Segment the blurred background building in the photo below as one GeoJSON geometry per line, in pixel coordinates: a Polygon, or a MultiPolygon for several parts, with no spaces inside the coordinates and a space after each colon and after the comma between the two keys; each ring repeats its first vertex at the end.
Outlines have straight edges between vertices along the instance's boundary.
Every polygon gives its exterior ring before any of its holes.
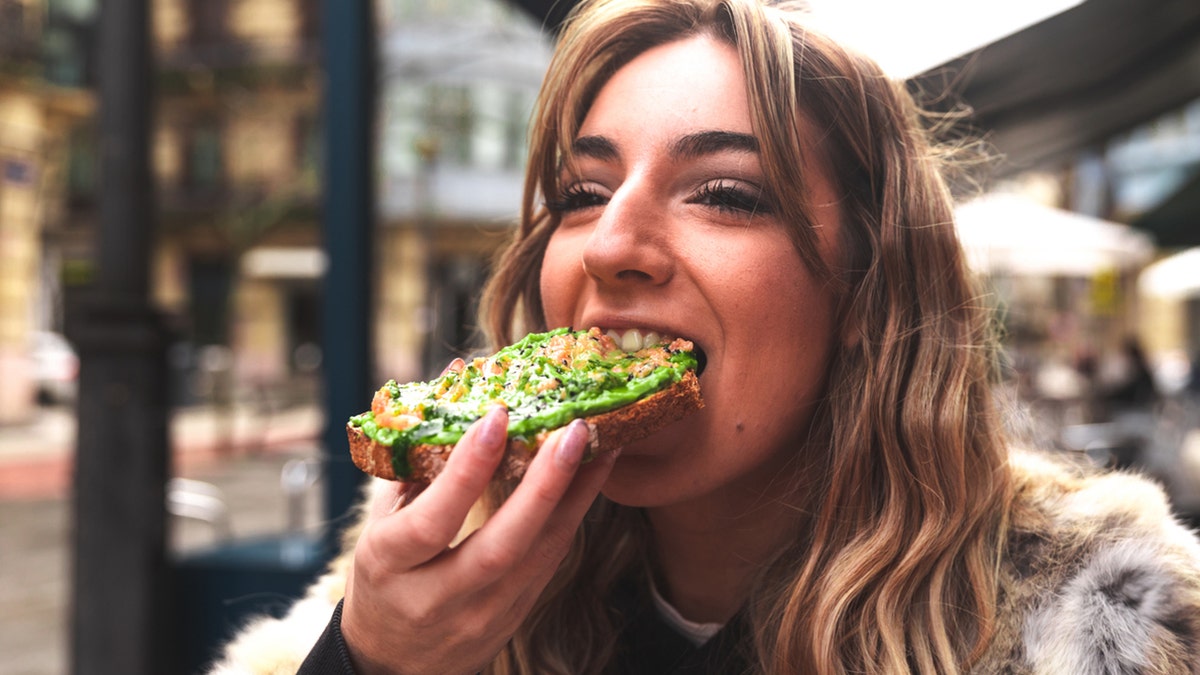
{"type": "MultiPolygon", "coordinates": [[[[321,247],[318,176],[320,143],[319,3],[315,0],[155,0],[152,5],[156,95],[153,158],[158,194],[158,240],[154,258],[156,300],[174,321],[179,340],[171,352],[179,404],[248,395],[316,396],[312,385],[321,362],[319,280],[327,262],[321,247]]],[[[412,380],[475,345],[474,305],[489,263],[517,210],[524,156],[525,124],[549,54],[550,39],[531,16],[503,2],[390,0],[380,5],[381,59],[379,146],[379,312],[380,376],[412,380]]],[[[94,275],[95,188],[98,145],[87,55],[97,8],[95,0],[3,0],[0,4],[0,214],[0,368],[0,423],[27,420],[37,399],[31,334],[62,331],[64,306],[94,275]]]]}
{"type": "MultiPolygon", "coordinates": [[[[78,11],[77,3],[34,0],[1,0],[0,5],[0,425],[28,419],[38,398],[38,371],[31,357],[37,332],[61,328],[63,255],[78,224],[78,214],[87,208],[90,176],[72,160],[95,106],[89,91],[90,77],[84,58],[88,36],[87,13],[78,11]]],[[[68,362],[57,373],[59,381],[76,375],[68,362]]]]}
{"type": "MultiPolygon", "coordinates": [[[[321,88],[319,0],[154,0],[155,98],[153,158],[158,191],[158,241],[154,257],[156,302],[171,315],[179,339],[171,352],[177,404],[220,401],[249,396],[312,400],[321,362],[319,281],[327,263],[320,239],[321,88]]],[[[552,40],[521,3],[460,0],[381,0],[378,5],[380,79],[378,129],[378,309],[375,323],[378,377],[419,378],[479,343],[473,313],[482,281],[517,208],[527,119],[552,40]]],[[[1186,247],[1188,237],[1139,234],[1158,217],[1188,218],[1186,195],[1200,191],[1200,105],[1193,103],[1007,176],[991,188],[1025,200],[1025,211],[1000,213],[1013,199],[966,205],[965,228],[979,271],[991,280],[1012,347],[1027,361],[1073,361],[1111,351],[1132,334],[1143,341],[1167,389],[1182,388],[1192,356],[1200,352],[1200,283],[1188,279],[1186,265],[1151,265],[1186,247]],[[1070,231],[1068,213],[1095,219],[1087,231],[1070,231]],[[1014,228],[993,224],[999,219],[1031,229],[1015,250],[1014,228]]],[[[90,51],[97,0],[0,0],[0,349],[0,424],[28,420],[39,400],[70,398],[73,362],[61,339],[64,308],[93,275],[97,155],[90,51]]]]}
{"type": "Polygon", "coordinates": [[[481,286],[505,234],[515,223],[523,181],[527,119],[550,56],[551,40],[538,21],[508,2],[470,0],[386,0],[380,4],[381,59],[379,189],[381,231],[379,240],[380,304],[377,320],[378,365],[382,375],[404,381],[441,370],[449,360],[479,343],[474,317],[481,286]]]}
{"type": "MultiPolygon", "coordinates": [[[[154,256],[156,301],[171,317],[179,340],[171,352],[177,404],[259,397],[313,400],[321,362],[319,282],[327,263],[320,239],[321,74],[319,0],[154,0],[155,99],[153,147],[159,235],[154,256]]],[[[479,344],[473,318],[482,281],[518,206],[526,122],[550,49],[550,37],[531,13],[508,1],[382,0],[378,4],[379,52],[377,306],[378,378],[412,379],[436,371],[449,359],[479,344]]],[[[1195,193],[1200,157],[1200,107],[1193,102],[1135,127],[1007,175],[988,188],[1009,196],[964,205],[964,236],[979,272],[989,277],[1019,363],[1072,362],[1113,351],[1131,334],[1142,341],[1167,389],[1181,389],[1193,354],[1200,352],[1200,314],[1195,283],[1153,264],[1186,247],[1186,235],[1163,241],[1139,225],[1158,216],[1173,195],[1195,193]],[[1144,269],[1158,269],[1139,285],[1144,269]]],[[[70,387],[41,382],[71,377],[72,365],[59,340],[34,335],[62,332],[64,308],[93,275],[97,140],[89,54],[97,0],[1,0],[0,111],[0,258],[0,422],[28,420],[38,399],[70,397],[70,387]]]]}

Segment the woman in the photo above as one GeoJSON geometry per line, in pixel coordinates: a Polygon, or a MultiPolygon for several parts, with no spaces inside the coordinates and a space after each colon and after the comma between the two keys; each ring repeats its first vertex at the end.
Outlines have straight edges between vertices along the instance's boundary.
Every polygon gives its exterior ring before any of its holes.
{"type": "Polygon", "coordinates": [[[991,394],[993,363],[986,311],[969,281],[953,231],[951,201],[911,101],[870,62],[804,27],[803,16],[743,0],[602,0],[585,4],[564,29],[535,114],[522,223],[488,290],[485,316],[495,344],[509,343],[523,331],[565,326],[666,333],[692,339],[705,355],[703,411],[619,452],[581,465],[585,435],[577,424],[554,434],[516,487],[487,486],[503,445],[504,411],[493,411],[462,440],[443,474],[416,497],[393,484],[376,485],[366,522],[347,553],[285,620],[262,622],[230,646],[224,667],[233,673],[270,649],[291,650],[274,665],[303,672],[524,673],[644,672],[895,673],[1013,673],[1200,672],[1200,545],[1170,518],[1160,491],[1128,475],[1084,478],[1024,455],[1009,455],[991,394]],[[477,500],[486,511],[460,544],[450,547],[477,500]]]}

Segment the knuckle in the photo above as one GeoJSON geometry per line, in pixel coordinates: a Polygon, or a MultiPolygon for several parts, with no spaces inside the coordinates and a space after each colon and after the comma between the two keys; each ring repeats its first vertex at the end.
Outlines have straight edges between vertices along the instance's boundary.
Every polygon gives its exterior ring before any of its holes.
{"type": "Polygon", "coordinates": [[[461,490],[470,486],[472,477],[477,463],[469,441],[469,437],[464,436],[454,447],[446,461],[443,470],[434,480],[449,484],[453,490],[461,490]]]}
{"type": "Polygon", "coordinates": [[[489,479],[492,471],[485,461],[474,452],[463,452],[456,458],[452,452],[451,462],[447,464],[447,469],[436,479],[449,483],[450,490],[455,493],[476,495],[481,492],[489,479]]]}
{"type": "Polygon", "coordinates": [[[447,532],[447,528],[435,515],[422,511],[408,513],[406,539],[409,544],[421,550],[437,549],[444,548],[453,536],[454,532],[447,532]]]}
{"type": "Polygon", "coordinates": [[[493,576],[502,574],[510,569],[515,563],[517,557],[509,546],[488,546],[478,552],[477,564],[479,569],[485,574],[493,576]]]}
{"type": "Polygon", "coordinates": [[[386,579],[392,572],[392,556],[388,555],[387,550],[378,537],[372,537],[369,530],[356,544],[354,553],[355,573],[369,585],[374,585],[386,579]]]}
{"type": "Polygon", "coordinates": [[[575,533],[573,529],[560,526],[547,528],[538,549],[539,554],[545,562],[557,566],[569,553],[575,540],[575,533]]]}
{"type": "Polygon", "coordinates": [[[407,612],[410,622],[415,628],[424,631],[440,626],[447,619],[444,610],[446,603],[440,601],[429,595],[410,597],[407,606],[407,612]]]}
{"type": "Polygon", "coordinates": [[[493,617],[485,611],[477,609],[478,610],[465,612],[459,617],[460,623],[457,632],[460,639],[472,644],[486,641],[493,633],[493,617]]]}
{"type": "Polygon", "coordinates": [[[564,486],[556,482],[544,481],[538,481],[532,487],[532,496],[535,501],[546,504],[551,505],[557,504],[561,498],[564,486]]]}

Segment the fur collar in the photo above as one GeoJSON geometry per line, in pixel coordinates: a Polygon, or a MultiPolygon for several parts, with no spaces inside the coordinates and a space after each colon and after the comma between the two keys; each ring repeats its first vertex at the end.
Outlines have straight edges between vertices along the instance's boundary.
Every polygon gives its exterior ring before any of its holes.
{"type": "Polygon", "coordinates": [[[1172,517],[1166,497],[1157,485],[1133,473],[1094,473],[1039,454],[1014,451],[1010,460],[1015,489],[1006,559],[1001,564],[999,628],[988,652],[973,672],[1096,675],[1121,673],[1166,674],[1200,673],[1200,541],[1172,517]]]}

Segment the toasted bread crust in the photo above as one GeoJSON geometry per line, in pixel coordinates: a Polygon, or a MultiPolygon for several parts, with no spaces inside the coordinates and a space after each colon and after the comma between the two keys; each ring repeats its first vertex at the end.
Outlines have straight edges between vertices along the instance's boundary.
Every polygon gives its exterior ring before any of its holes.
{"type": "MultiPolygon", "coordinates": [[[[608,412],[583,418],[589,425],[589,457],[618,448],[650,435],[682,417],[703,407],[698,379],[694,371],[688,371],[677,383],[636,402],[608,412]]],[[[400,480],[393,468],[391,447],[376,443],[357,428],[347,425],[350,450],[353,461],[361,470],[371,475],[391,480],[400,480]]],[[[408,458],[413,474],[404,480],[412,482],[430,482],[441,472],[453,449],[452,445],[418,445],[409,449],[408,458]]],[[[536,437],[532,445],[511,438],[495,477],[501,479],[516,479],[522,476],[536,452],[550,434],[547,430],[536,437]]]]}

